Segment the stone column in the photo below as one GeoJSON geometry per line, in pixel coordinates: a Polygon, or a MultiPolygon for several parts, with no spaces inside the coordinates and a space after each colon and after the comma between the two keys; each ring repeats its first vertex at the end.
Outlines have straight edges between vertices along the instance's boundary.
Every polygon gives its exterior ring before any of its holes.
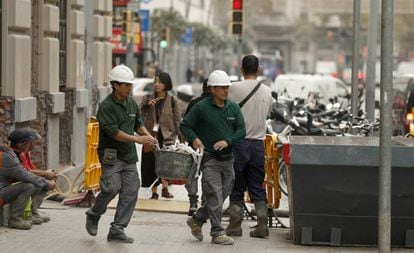
{"type": "Polygon", "coordinates": [[[60,164],[59,159],[60,146],[59,135],[60,126],[59,119],[59,114],[65,112],[65,94],[59,91],[59,41],[58,37],[59,31],[59,9],[57,5],[57,0],[34,0],[33,11],[33,29],[32,33],[34,38],[33,47],[33,67],[32,76],[34,81],[33,85],[39,100],[38,105],[40,105],[38,112],[38,119],[43,126],[46,136],[44,142],[46,153],[46,161],[45,168],[58,170],[60,164]]]}
{"type": "Polygon", "coordinates": [[[88,122],[87,115],[87,111],[89,103],[89,92],[85,87],[85,46],[84,39],[85,27],[84,0],[69,0],[68,5],[67,34],[67,56],[67,74],[68,72],[67,86],[73,89],[72,117],[73,119],[71,127],[72,128],[71,145],[71,161],[73,165],[83,167],[85,162],[86,146],[86,130],[88,122]]]}
{"type": "Polygon", "coordinates": [[[93,37],[93,41],[92,45],[93,49],[92,66],[95,83],[98,89],[98,103],[102,102],[111,91],[108,78],[108,74],[112,67],[112,45],[109,41],[112,34],[112,1],[108,0],[93,0],[93,23],[92,27],[93,37]]]}
{"type": "Polygon", "coordinates": [[[9,119],[12,122],[24,122],[36,119],[36,98],[32,97],[31,86],[31,66],[32,68],[31,57],[32,53],[31,46],[32,41],[31,34],[31,13],[32,9],[30,0],[2,0],[2,32],[1,36],[2,44],[2,49],[1,69],[2,67],[1,94],[2,97],[10,97],[14,102],[14,118],[9,119]]]}

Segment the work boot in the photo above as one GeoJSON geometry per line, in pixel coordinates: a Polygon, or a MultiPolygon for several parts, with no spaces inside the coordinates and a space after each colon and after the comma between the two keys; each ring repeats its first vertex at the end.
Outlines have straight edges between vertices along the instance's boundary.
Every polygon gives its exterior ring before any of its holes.
{"type": "Polygon", "coordinates": [[[17,198],[14,202],[10,203],[11,208],[10,211],[10,217],[8,223],[8,227],[13,228],[27,230],[31,229],[32,225],[31,221],[27,221],[23,219],[23,214],[26,206],[30,198],[30,195],[32,195],[35,189],[33,185],[27,185],[27,191],[22,192],[17,198]]]}
{"type": "Polygon", "coordinates": [[[41,205],[46,195],[46,192],[44,191],[39,192],[41,193],[37,193],[32,196],[31,212],[31,216],[29,216],[34,224],[41,224],[41,223],[50,221],[50,217],[44,215],[40,215],[38,211],[38,209],[41,205]],[[39,221],[41,220],[42,222],[39,221]]]}
{"type": "Polygon", "coordinates": [[[266,201],[262,200],[260,200],[255,202],[255,204],[257,215],[257,224],[256,228],[252,231],[250,233],[250,237],[253,237],[264,238],[269,236],[269,231],[267,227],[268,215],[268,210],[266,201]]]}
{"type": "Polygon", "coordinates": [[[198,225],[194,219],[193,217],[192,217],[187,220],[187,225],[190,227],[192,235],[198,240],[201,241],[203,240],[202,227],[202,225],[198,225]]]}
{"type": "Polygon", "coordinates": [[[98,225],[100,217],[100,216],[94,214],[92,210],[90,208],[85,214],[87,215],[86,220],[86,229],[89,234],[93,236],[95,236],[97,235],[98,225]]]}
{"type": "Polygon", "coordinates": [[[169,192],[167,187],[166,187],[162,189],[162,194],[161,196],[165,198],[173,198],[174,196],[169,192]]]}
{"type": "Polygon", "coordinates": [[[27,219],[25,220],[30,221],[33,223],[31,224],[38,225],[39,225],[43,223],[44,222],[42,218],[39,216],[35,216],[32,214],[30,214],[27,218],[27,219]]]}
{"type": "Polygon", "coordinates": [[[234,204],[229,207],[227,211],[230,218],[230,222],[226,229],[225,230],[226,235],[231,236],[242,236],[242,230],[241,225],[243,217],[243,210],[239,205],[235,204],[234,204]]]}
{"type": "Polygon", "coordinates": [[[48,216],[44,215],[45,214],[40,215],[40,213],[36,211],[37,212],[33,212],[32,210],[32,216],[37,218],[41,218],[43,221],[44,222],[48,222],[52,219],[48,216]]]}
{"type": "Polygon", "coordinates": [[[25,220],[21,217],[10,217],[8,223],[8,227],[10,228],[14,228],[18,229],[27,230],[31,229],[32,226],[30,221],[27,221],[25,220]]]}
{"type": "Polygon", "coordinates": [[[133,238],[128,236],[124,233],[121,233],[115,234],[110,231],[107,236],[107,241],[116,241],[124,243],[133,243],[134,241],[134,239],[133,238]]]}
{"type": "Polygon", "coordinates": [[[212,237],[211,243],[215,244],[224,245],[232,245],[234,244],[234,240],[230,237],[224,234],[222,235],[217,235],[212,237]]]}
{"type": "Polygon", "coordinates": [[[188,213],[188,216],[193,216],[193,215],[197,210],[197,201],[190,200],[190,205],[188,213]]]}

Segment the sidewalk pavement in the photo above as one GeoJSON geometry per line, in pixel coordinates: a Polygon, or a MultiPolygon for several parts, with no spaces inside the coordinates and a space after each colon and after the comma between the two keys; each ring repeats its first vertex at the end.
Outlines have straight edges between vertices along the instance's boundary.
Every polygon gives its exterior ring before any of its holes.
{"type": "MultiPolygon", "coordinates": [[[[147,253],[158,252],[168,253],[195,252],[200,253],[209,252],[233,252],[242,253],[246,252],[307,253],[324,253],[377,252],[377,248],[349,247],[323,247],[294,245],[291,240],[287,239],[288,229],[271,229],[269,239],[249,238],[249,232],[256,223],[251,220],[243,220],[243,237],[234,237],[236,245],[228,246],[214,245],[210,243],[209,231],[210,227],[209,223],[203,226],[204,242],[199,242],[193,237],[186,223],[187,218],[186,211],[172,213],[135,211],[130,223],[126,230],[127,234],[135,239],[134,244],[125,244],[113,242],[107,242],[106,237],[109,227],[116,210],[109,208],[100,221],[98,235],[94,238],[85,231],[85,212],[87,208],[64,206],[57,202],[45,201],[42,206],[41,211],[46,213],[53,219],[49,222],[41,225],[34,225],[31,230],[25,231],[0,227],[0,253],[46,253],[50,252],[71,253],[97,252],[102,253],[113,253],[143,252],[147,253]]],[[[183,185],[170,185],[169,190],[175,196],[172,200],[161,198],[157,201],[154,200],[152,204],[161,206],[170,201],[188,204],[187,193],[183,185]]],[[[151,195],[151,190],[147,188],[140,188],[139,195],[140,199],[148,199],[151,195]]],[[[288,206],[287,198],[283,197],[281,202],[280,209],[287,210],[288,206]]],[[[393,249],[393,252],[412,252],[412,250],[404,249],[393,249]]],[[[223,218],[223,224],[226,228],[228,222],[228,218],[223,218]]],[[[288,219],[283,219],[283,224],[288,224],[288,219]]],[[[223,205],[228,207],[228,200],[223,205]]],[[[140,200],[136,207],[140,207],[140,200]]],[[[160,194],[161,187],[157,190],[160,194]]]]}
{"type": "MultiPolygon", "coordinates": [[[[269,239],[249,238],[250,226],[256,225],[252,220],[243,221],[243,236],[234,238],[236,243],[230,247],[210,244],[209,223],[203,227],[204,241],[200,242],[193,238],[186,224],[187,216],[182,214],[161,213],[136,211],[126,232],[136,240],[133,244],[125,244],[113,242],[107,242],[106,236],[115,211],[111,208],[101,217],[98,234],[95,238],[85,232],[85,214],[86,208],[62,206],[60,203],[45,201],[42,211],[51,216],[52,220],[46,224],[34,225],[31,230],[25,231],[0,227],[0,244],[2,253],[43,253],[50,252],[69,253],[98,252],[102,253],[119,252],[143,252],[147,253],[156,252],[196,252],[200,253],[207,252],[280,252],[295,253],[304,252],[308,253],[359,252],[377,252],[377,248],[335,247],[320,247],[295,245],[287,238],[288,229],[271,229],[269,239]]],[[[394,249],[393,252],[412,252],[412,250],[402,249],[394,249]]],[[[223,222],[226,227],[228,222],[223,222]]]]}

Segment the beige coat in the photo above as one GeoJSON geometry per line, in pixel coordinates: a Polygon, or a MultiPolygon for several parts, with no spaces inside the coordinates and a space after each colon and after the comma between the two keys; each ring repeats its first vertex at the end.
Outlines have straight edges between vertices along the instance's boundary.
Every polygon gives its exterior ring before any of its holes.
{"type": "MultiPolygon", "coordinates": [[[[177,136],[181,139],[183,138],[179,130],[179,125],[181,120],[181,116],[179,108],[177,102],[177,100],[174,96],[173,103],[171,100],[171,95],[167,95],[161,113],[159,120],[159,127],[163,137],[164,144],[173,144],[177,136]]],[[[154,94],[143,96],[143,98],[140,106],[141,110],[141,114],[144,124],[148,131],[152,132],[154,126],[156,122],[156,115],[155,106],[150,106],[146,103],[148,99],[154,99],[154,94]]]]}

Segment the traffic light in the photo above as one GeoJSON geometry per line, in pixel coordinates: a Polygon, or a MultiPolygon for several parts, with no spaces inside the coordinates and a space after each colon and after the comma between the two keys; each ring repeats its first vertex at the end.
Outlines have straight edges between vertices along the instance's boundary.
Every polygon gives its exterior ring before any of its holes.
{"type": "Polygon", "coordinates": [[[160,46],[161,48],[165,48],[169,46],[168,45],[170,41],[170,31],[169,27],[166,27],[162,29],[160,35],[160,46]]]}
{"type": "Polygon", "coordinates": [[[122,40],[126,43],[128,44],[130,42],[131,36],[131,24],[132,14],[130,10],[128,10],[123,12],[123,23],[122,28],[124,35],[122,40]]]}
{"type": "Polygon", "coordinates": [[[231,30],[232,34],[238,35],[242,35],[243,31],[243,0],[232,0],[232,11],[231,30]]]}

